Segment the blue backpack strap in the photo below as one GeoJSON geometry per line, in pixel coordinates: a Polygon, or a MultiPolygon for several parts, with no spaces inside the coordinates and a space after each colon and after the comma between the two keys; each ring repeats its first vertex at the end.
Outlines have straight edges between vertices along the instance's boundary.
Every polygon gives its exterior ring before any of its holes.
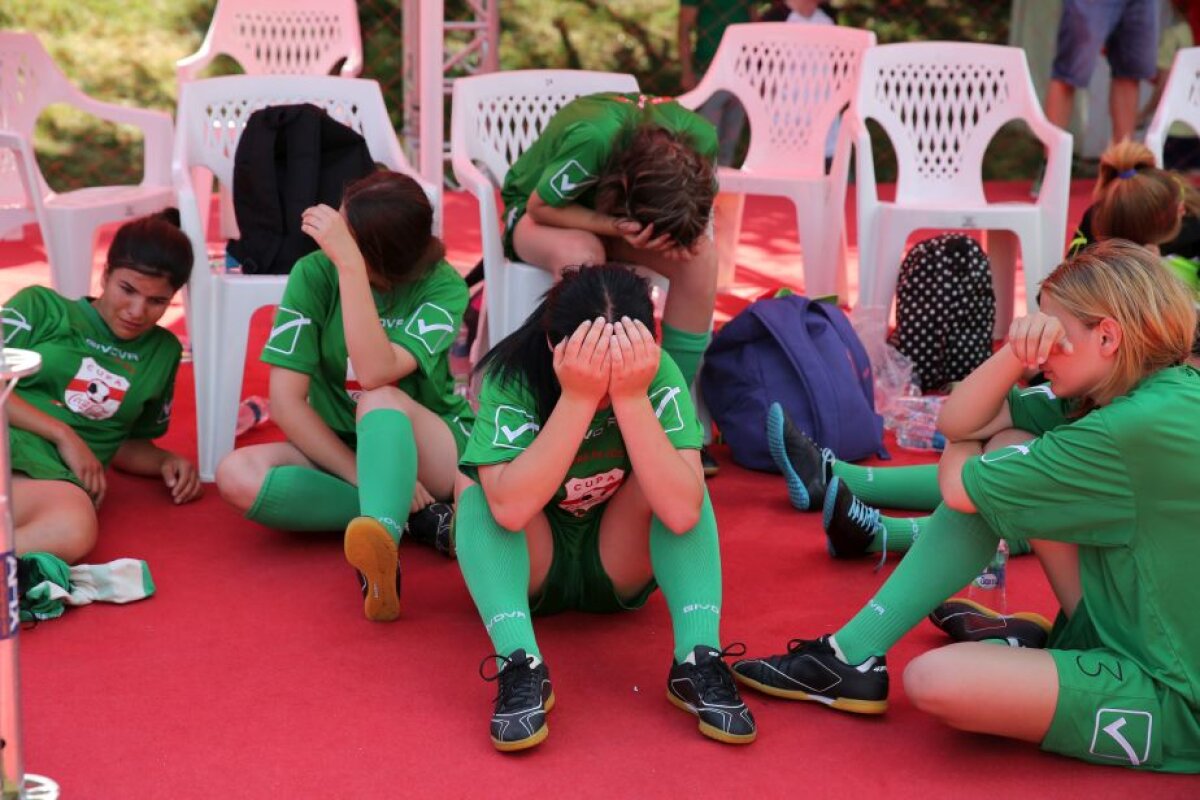
{"type": "Polygon", "coordinates": [[[838,308],[818,302],[810,308],[827,319],[846,347],[869,409],[873,414],[880,445],[876,455],[882,459],[890,460],[890,456],[883,444],[883,419],[875,410],[873,372],[869,357],[860,339],[846,315],[838,308]]]}

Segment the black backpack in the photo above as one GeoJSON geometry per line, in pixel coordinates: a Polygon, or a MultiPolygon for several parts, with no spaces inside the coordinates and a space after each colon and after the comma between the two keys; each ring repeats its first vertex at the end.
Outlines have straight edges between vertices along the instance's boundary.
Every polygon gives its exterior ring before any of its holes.
{"type": "Polygon", "coordinates": [[[960,234],[944,234],[919,242],[910,249],[901,266],[897,291],[897,325],[888,342],[913,362],[915,380],[923,392],[935,391],[954,381],[961,380],[993,354],[995,300],[989,260],[975,239],[960,234]]]}

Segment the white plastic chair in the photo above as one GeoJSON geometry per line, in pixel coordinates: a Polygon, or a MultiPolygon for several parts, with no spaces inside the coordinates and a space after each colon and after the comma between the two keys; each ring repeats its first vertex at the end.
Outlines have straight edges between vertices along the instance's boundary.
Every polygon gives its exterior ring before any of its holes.
{"type": "Polygon", "coordinates": [[[35,221],[40,225],[50,264],[52,284],[62,295],[73,298],[86,295],[90,289],[93,264],[94,232],[99,225],[155,212],[169,205],[173,197],[168,171],[173,126],[169,114],[132,108],[93,100],[68,81],[33,33],[0,32],[0,127],[9,133],[8,156],[0,156],[0,230],[35,221]],[[35,125],[44,108],[55,103],[64,103],[107,121],[135,126],[144,133],[143,181],[138,185],[97,186],[59,193],[50,190],[38,168],[32,146],[35,125]]]}
{"type": "Polygon", "coordinates": [[[197,77],[200,71],[221,53],[235,59],[248,75],[282,74],[328,75],[340,59],[346,59],[338,73],[343,77],[357,77],[363,66],[363,52],[356,0],[218,0],[205,38],[197,52],[176,62],[176,77],[180,85],[197,77]]]}
{"type": "Polygon", "coordinates": [[[1163,148],[1171,126],[1176,122],[1183,122],[1195,131],[1200,132],[1200,46],[1177,50],[1166,85],[1145,136],[1145,144],[1152,151],[1159,166],[1163,166],[1163,148]]]}
{"type": "Polygon", "coordinates": [[[845,198],[851,144],[848,131],[842,126],[830,172],[825,172],[825,149],[829,130],[849,104],[856,90],[862,53],[876,43],[874,33],[854,28],[800,25],[780,22],[729,25],[725,30],[713,61],[697,88],[677,99],[684,106],[695,109],[720,89],[734,94],[746,110],[750,125],[749,149],[741,168],[719,168],[721,191],[786,197],[794,203],[804,267],[805,291],[810,297],[837,294],[845,300],[845,198]]]}
{"type": "Polygon", "coordinates": [[[435,212],[435,231],[441,232],[440,189],[422,180],[405,160],[392,127],[379,86],[374,80],[325,77],[277,76],[268,77],[232,76],[189,82],[181,88],[172,168],[183,229],[192,242],[196,257],[188,288],[186,311],[194,364],[200,472],[203,480],[212,480],[219,460],[232,450],[251,317],[258,308],[280,302],[288,276],[241,275],[210,266],[201,215],[211,191],[205,184],[193,185],[193,169],[202,166],[225,185],[232,186],[233,163],[237,145],[249,116],[257,109],[274,105],[310,103],[325,109],[333,118],[363,134],[374,160],[417,179],[429,196],[435,212]]]}
{"type": "Polygon", "coordinates": [[[518,327],[534,309],[542,294],[554,283],[548,271],[517,261],[508,261],[504,253],[496,194],[512,164],[538,137],[548,122],[561,107],[582,95],[603,92],[638,92],[636,77],[626,74],[564,70],[521,70],[458,78],[454,83],[451,128],[451,159],[454,173],[460,184],[474,195],[479,204],[486,293],[486,331],[489,343],[495,344],[518,327]]]}
{"type": "MultiPolygon", "coordinates": [[[[1066,238],[1071,136],[1046,120],[1031,80],[1024,52],[1019,48],[971,43],[925,42],[872,47],[864,53],[859,89],[848,116],[855,138],[860,285],[856,315],[875,339],[881,339],[895,290],[905,241],[917,229],[978,229],[1006,232],[992,240],[1005,246],[989,247],[997,298],[996,333],[1005,333],[1012,318],[1015,272],[1011,234],[1020,239],[1028,304],[1034,305],[1039,283],[1061,259],[1066,238]],[[1046,172],[1036,203],[987,203],[983,190],[982,163],[987,146],[999,128],[1012,119],[1023,119],[1047,149],[1046,172]],[[877,121],[891,141],[899,165],[895,201],[885,203],[878,198],[869,134],[863,122],[868,118],[877,121]]],[[[874,353],[880,341],[872,341],[867,348],[874,353]]]]}

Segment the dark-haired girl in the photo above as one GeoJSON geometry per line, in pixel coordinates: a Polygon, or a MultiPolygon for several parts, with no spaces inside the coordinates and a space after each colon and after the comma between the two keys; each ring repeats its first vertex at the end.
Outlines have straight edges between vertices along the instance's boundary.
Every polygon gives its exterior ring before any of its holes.
{"type": "Polygon", "coordinates": [[[218,466],[217,483],[223,497],[255,522],[286,530],[344,530],[345,557],[362,575],[367,619],[391,621],[399,614],[398,542],[411,510],[452,496],[458,458],[470,431],[472,416],[466,401],[454,393],[447,350],[457,336],[468,297],[465,282],[445,260],[443,244],[432,234],[433,210],[423,190],[411,177],[381,170],[346,187],[340,211],[321,205],[304,211],[302,227],[322,248],[296,262],[261,359],[270,365],[271,412],[288,441],[237,449],[218,466]]]}
{"type": "Polygon", "coordinates": [[[554,703],[549,674],[533,632],[531,616],[573,609],[598,613],[640,609],[656,586],[663,589],[674,627],[674,659],[668,679],[668,700],[698,717],[701,733],[726,743],[748,743],[756,737],[753,717],[740,699],[719,644],[721,580],[716,523],[702,477],[699,453],[701,433],[681,371],[655,341],[648,283],[628,267],[605,265],[567,271],[522,327],[497,345],[480,364],[483,376],[477,420],[461,464],[473,480],[461,492],[456,526],[459,564],[495,648],[499,689],[491,722],[491,739],[500,751],[534,747],[548,735],[545,716],[554,703]]]}
{"type": "Polygon", "coordinates": [[[13,512],[17,553],[47,552],[74,564],[93,548],[98,532],[97,512],[106,493],[105,470],[110,463],[126,473],[162,478],[176,504],[192,501],[202,493],[198,473],[193,463],[152,443],[167,430],[181,346],[174,334],[157,325],[174,295],[189,279],[193,256],[190,242],[179,228],[177,213],[172,210],[124,223],[110,245],[99,296],[69,300],[42,286],[23,288],[0,309],[6,346],[34,350],[42,356],[41,371],[21,381],[8,401],[12,474],[13,512]]]}
{"type": "Polygon", "coordinates": [[[641,265],[669,279],[670,287],[663,315],[662,345],[682,371],[686,386],[692,382],[709,338],[716,288],[717,260],[709,228],[715,191],[716,132],[711,123],[669,99],[633,94],[602,93],[579,98],[559,110],[533,145],[510,167],[502,192],[506,208],[505,246],[510,256],[559,274],[566,266],[602,264],[611,261],[641,265]]]}

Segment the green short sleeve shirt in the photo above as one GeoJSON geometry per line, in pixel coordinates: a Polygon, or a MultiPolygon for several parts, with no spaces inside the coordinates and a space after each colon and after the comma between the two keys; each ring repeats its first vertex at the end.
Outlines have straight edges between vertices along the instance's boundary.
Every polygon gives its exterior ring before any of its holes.
{"type": "MultiPolygon", "coordinates": [[[[586,519],[601,512],[604,505],[622,485],[632,466],[612,408],[604,408],[596,412],[571,466],[546,510],[548,516],[586,519]]],[[[476,423],[461,463],[470,467],[501,463],[513,460],[528,448],[540,432],[542,421],[538,417],[533,394],[521,383],[497,381],[489,375],[483,379],[476,423]]],[[[702,444],[702,429],[696,417],[688,389],[678,368],[667,354],[663,352],[657,373],[648,390],[648,396],[663,429],[672,445],[678,449],[698,449],[702,444]]]]}
{"type": "MultiPolygon", "coordinates": [[[[68,424],[106,467],[120,446],[128,439],[156,439],[168,429],[176,373],[182,349],[178,339],[169,331],[158,326],[132,341],[116,337],[87,297],[70,301],[47,288],[34,286],[19,291],[0,310],[6,346],[34,350],[43,357],[40,371],[19,381],[16,394],[44,413],[68,424]]],[[[64,469],[53,445],[35,434],[14,428],[10,434],[15,468],[38,478],[57,478],[55,462],[64,469]],[[45,472],[32,462],[22,461],[28,457],[52,471],[45,472]]]]}
{"type": "MultiPolygon", "coordinates": [[[[345,441],[355,442],[355,411],[362,389],[350,362],[346,344],[336,268],[324,253],[318,250],[299,260],[291,272],[261,361],[310,376],[309,402],[321,418],[345,441]]],[[[455,393],[449,366],[449,350],[458,334],[468,299],[467,285],[452,266],[443,261],[426,277],[415,283],[401,285],[389,292],[373,291],[376,310],[390,341],[406,349],[416,360],[419,368],[396,383],[398,387],[423,406],[443,418],[462,442],[469,433],[472,415],[466,400],[455,393]]]]}
{"type": "Polygon", "coordinates": [[[1009,392],[1007,400],[1014,427],[1038,436],[1071,422],[1070,413],[1073,405],[1071,401],[1057,398],[1047,383],[1024,388],[1015,387],[1009,392]]]}
{"type": "Polygon", "coordinates": [[[601,93],[578,98],[558,111],[531,147],[517,159],[507,174],[502,191],[503,200],[510,213],[525,206],[535,189],[541,200],[554,208],[576,203],[594,209],[596,185],[623,133],[646,121],[690,138],[698,153],[715,162],[717,150],[716,130],[709,122],[670,99],[633,94],[601,93]]]}
{"type": "Polygon", "coordinates": [[[1067,425],[1061,426],[1026,444],[998,450],[968,462],[963,469],[964,486],[978,510],[997,533],[1078,543],[1083,595],[1102,646],[1135,661],[1159,682],[1178,693],[1200,714],[1200,629],[1193,616],[1200,594],[1196,573],[1200,560],[1200,493],[1197,489],[1196,454],[1200,452],[1200,373],[1188,366],[1168,368],[1142,381],[1133,391],[1067,425]]]}

